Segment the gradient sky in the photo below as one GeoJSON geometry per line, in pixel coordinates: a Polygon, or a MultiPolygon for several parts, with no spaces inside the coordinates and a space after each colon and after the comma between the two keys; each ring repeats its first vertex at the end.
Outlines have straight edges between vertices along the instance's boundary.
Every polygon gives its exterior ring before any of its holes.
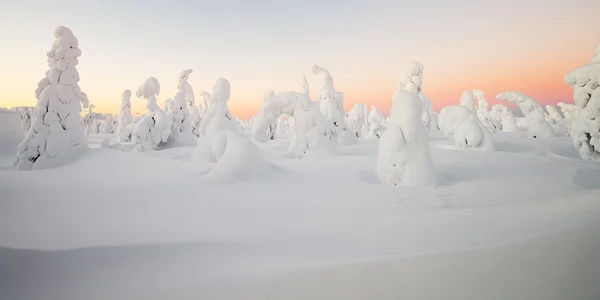
{"type": "MultiPolygon", "coordinates": [[[[161,83],[160,103],[174,95],[178,75],[182,69],[195,69],[189,80],[197,94],[203,90],[210,91],[217,77],[227,78],[232,84],[230,107],[233,114],[242,117],[252,116],[259,108],[265,91],[270,88],[276,91],[300,90],[302,73],[308,77],[312,95],[315,99],[322,81],[310,72],[313,63],[326,67],[334,77],[336,89],[345,93],[345,105],[348,110],[357,102],[375,105],[388,113],[397,83],[397,75],[408,61],[415,60],[425,64],[424,91],[432,100],[436,109],[458,102],[463,90],[482,89],[492,105],[498,92],[516,90],[529,94],[544,104],[572,100],[572,89],[562,81],[567,72],[591,60],[595,44],[600,41],[600,0],[514,0],[492,1],[481,0],[359,1],[286,1],[152,1],[95,1],[35,1],[21,0],[3,4],[0,13],[0,108],[35,104],[34,90],[47,69],[46,54],[53,41],[53,29],[59,25],[68,26],[79,40],[82,53],[79,67],[80,85],[100,112],[118,113],[122,89],[134,90],[149,76],[155,76],[161,83]]],[[[145,101],[133,98],[133,112],[144,113],[145,101]]]]}

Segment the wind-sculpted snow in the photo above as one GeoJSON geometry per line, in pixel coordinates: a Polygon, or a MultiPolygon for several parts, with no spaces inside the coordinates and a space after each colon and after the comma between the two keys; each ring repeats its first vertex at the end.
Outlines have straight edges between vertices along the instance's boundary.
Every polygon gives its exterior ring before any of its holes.
{"type": "Polygon", "coordinates": [[[147,99],[147,114],[137,123],[133,133],[133,140],[138,146],[134,149],[140,152],[157,149],[159,144],[167,142],[171,135],[172,121],[166,114],[157,104],[156,96],[160,93],[160,85],[157,79],[153,77],[149,77],[143,84],[139,86],[136,92],[136,97],[147,99]]]}
{"type": "Polygon", "coordinates": [[[60,26],[55,30],[54,35],[56,39],[47,55],[49,68],[45,76],[39,83],[36,92],[37,103],[31,127],[17,149],[17,155],[13,165],[15,169],[23,170],[51,168],[67,164],[86,151],[87,145],[80,122],[81,105],[87,106],[82,97],[78,83],[80,79],[76,68],[81,52],[78,46],[78,40],[68,28],[60,26]]]}
{"type": "Polygon", "coordinates": [[[544,109],[532,98],[525,95],[519,92],[505,92],[497,95],[497,99],[515,104],[520,108],[527,121],[527,130],[530,138],[548,138],[556,136],[556,135],[552,127],[546,122],[544,109]]]}

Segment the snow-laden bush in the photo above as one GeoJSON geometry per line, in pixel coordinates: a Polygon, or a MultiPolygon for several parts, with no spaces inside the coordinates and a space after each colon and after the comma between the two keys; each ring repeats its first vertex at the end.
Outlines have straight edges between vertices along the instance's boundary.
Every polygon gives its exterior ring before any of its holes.
{"type": "Polygon", "coordinates": [[[80,122],[80,115],[82,103],[86,107],[88,103],[82,102],[81,91],[78,85],[79,75],[76,68],[81,51],[78,47],[78,40],[68,28],[60,26],[53,32],[56,39],[47,55],[49,68],[45,77],[39,83],[36,92],[37,103],[32,124],[24,139],[18,146],[16,158],[13,165],[17,169],[22,170],[50,168],[66,164],[85,152],[88,147],[83,132],[80,122]]]}
{"type": "Polygon", "coordinates": [[[118,116],[116,133],[118,142],[132,142],[132,134],[133,128],[132,124],[133,122],[133,118],[131,112],[131,100],[130,102],[131,94],[131,90],[125,90],[121,96],[121,105],[120,112],[118,116]]]}
{"type": "Polygon", "coordinates": [[[34,107],[21,106],[19,107],[15,107],[10,110],[12,110],[20,113],[21,123],[21,130],[25,133],[28,131],[31,126],[32,121],[34,113],[34,107]]]}
{"type": "Polygon", "coordinates": [[[356,138],[355,134],[348,130],[345,122],[344,99],[343,93],[336,91],[334,87],[334,80],[327,69],[314,65],[313,70],[314,74],[323,76],[323,85],[319,94],[320,108],[322,113],[327,121],[327,136],[338,145],[342,146],[346,145],[350,145],[358,143],[358,139],[356,138]]]}
{"type": "Polygon", "coordinates": [[[412,84],[416,86],[417,90],[417,94],[422,102],[423,111],[421,117],[423,122],[425,126],[428,130],[432,130],[437,129],[437,119],[435,118],[435,114],[433,110],[431,101],[424,93],[421,86],[423,81],[422,79],[424,67],[422,63],[413,61],[411,61],[403,71],[399,74],[399,78],[398,89],[404,89],[407,84],[412,84]]]}
{"type": "Polygon", "coordinates": [[[544,109],[532,98],[525,95],[519,92],[505,92],[497,95],[498,100],[509,102],[518,105],[526,119],[527,123],[527,130],[530,138],[547,138],[554,137],[555,133],[552,127],[546,122],[544,109]]]}
{"type": "Polygon", "coordinates": [[[368,137],[372,137],[381,138],[386,129],[387,123],[386,125],[386,120],[382,113],[372,104],[370,113],[368,115],[368,122],[369,130],[368,137]]]}
{"type": "Polygon", "coordinates": [[[481,122],[474,112],[469,109],[469,107],[462,105],[457,106],[448,106],[443,108],[440,113],[439,124],[440,128],[444,134],[452,139],[455,147],[458,148],[475,148],[483,150],[493,150],[494,146],[491,133],[487,129],[481,122]]]}
{"type": "Polygon", "coordinates": [[[250,175],[256,172],[261,172],[270,171],[271,167],[264,159],[261,151],[242,133],[238,129],[239,124],[231,118],[228,107],[227,102],[230,96],[230,84],[226,79],[218,78],[215,85],[212,90],[210,107],[203,119],[200,129],[200,134],[194,154],[194,159],[205,161],[216,161],[217,163],[214,168],[210,171],[209,175],[221,178],[231,178],[231,176],[239,176],[250,175]]]}
{"type": "Polygon", "coordinates": [[[494,121],[492,117],[489,109],[489,105],[485,97],[484,92],[476,88],[473,92],[474,97],[477,98],[477,115],[482,124],[492,132],[495,130],[494,121]]]}
{"type": "Polygon", "coordinates": [[[574,101],[577,108],[577,111],[572,122],[570,132],[575,148],[577,148],[581,157],[587,160],[600,161],[600,42],[595,49],[595,54],[592,63],[580,67],[569,73],[565,77],[565,82],[574,88],[574,101]]]}
{"type": "Polygon", "coordinates": [[[377,162],[377,174],[381,181],[390,185],[434,185],[436,181],[429,143],[429,135],[422,121],[423,103],[417,94],[418,90],[414,83],[407,83],[403,89],[399,89],[394,95],[390,119],[387,130],[383,134],[380,140],[377,162]]]}
{"type": "Polygon", "coordinates": [[[492,106],[491,115],[495,125],[496,129],[502,130],[504,132],[517,132],[518,128],[514,117],[512,113],[508,108],[508,107],[502,104],[496,104],[492,106]]]}
{"type": "Polygon", "coordinates": [[[293,138],[288,150],[298,157],[303,157],[307,151],[312,151],[329,150],[331,147],[331,142],[326,135],[326,120],[313,101],[303,94],[295,92],[282,92],[272,97],[266,102],[263,105],[254,119],[252,127],[252,134],[253,138],[260,142],[266,142],[269,138],[266,129],[274,123],[284,114],[291,115],[294,117],[293,138]]]}
{"type": "Polygon", "coordinates": [[[477,110],[475,106],[475,99],[473,93],[472,93],[468,91],[464,91],[460,99],[460,105],[468,107],[474,114],[475,112],[476,114],[477,110]]]}
{"type": "Polygon", "coordinates": [[[578,113],[578,109],[576,105],[572,104],[567,104],[562,102],[558,102],[557,105],[559,108],[564,118],[567,122],[572,122],[577,114],[578,113]]]}
{"type": "Polygon", "coordinates": [[[367,112],[367,108],[364,104],[356,103],[354,107],[348,112],[346,119],[347,125],[350,130],[355,133],[358,138],[366,138],[369,133],[368,118],[367,112]]]}
{"type": "Polygon", "coordinates": [[[103,121],[100,127],[100,133],[107,134],[114,134],[117,127],[117,121],[115,117],[111,114],[109,113],[105,113],[103,114],[102,115],[102,119],[103,121]]]}
{"type": "Polygon", "coordinates": [[[133,140],[137,145],[135,150],[140,152],[150,150],[156,150],[160,143],[166,143],[171,135],[172,119],[168,117],[164,111],[158,106],[156,97],[160,92],[160,85],[157,79],[153,77],[149,77],[143,84],[139,86],[136,92],[136,97],[147,99],[147,114],[137,123],[133,132],[133,140]]]}
{"type": "Polygon", "coordinates": [[[186,69],[181,72],[178,79],[177,91],[172,100],[168,105],[167,110],[164,112],[172,119],[171,137],[168,143],[175,146],[178,145],[194,145],[195,141],[194,134],[193,135],[194,128],[191,115],[188,106],[188,102],[195,103],[195,99],[192,87],[191,86],[188,81],[189,75],[194,71],[191,69],[186,69]]]}

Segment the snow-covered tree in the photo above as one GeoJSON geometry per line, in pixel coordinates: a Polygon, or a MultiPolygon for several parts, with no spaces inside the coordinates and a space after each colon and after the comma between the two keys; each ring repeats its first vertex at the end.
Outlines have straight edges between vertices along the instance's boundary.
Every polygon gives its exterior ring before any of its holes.
{"type": "Polygon", "coordinates": [[[496,129],[502,130],[504,132],[517,132],[518,128],[514,117],[512,113],[508,108],[508,107],[502,104],[496,104],[492,106],[491,115],[495,125],[496,129]]]}
{"type": "Polygon", "coordinates": [[[310,91],[308,82],[305,75],[303,75],[302,80],[302,85],[300,93],[304,94],[306,96],[310,99],[310,91]]]}
{"type": "Polygon", "coordinates": [[[475,148],[483,150],[493,150],[494,146],[491,133],[488,130],[481,122],[474,112],[470,110],[467,106],[461,105],[456,106],[448,106],[443,108],[440,113],[439,122],[440,128],[445,135],[453,140],[454,146],[457,148],[475,148]]]}
{"type": "Polygon", "coordinates": [[[422,79],[424,67],[420,62],[413,61],[408,63],[407,67],[400,73],[399,78],[398,89],[404,89],[407,84],[414,84],[417,88],[417,94],[421,100],[423,104],[423,110],[421,118],[425,126],[428,130],[432,130],[437,128],[437,119],[433,116],[434,114],[431,101],[424,93],[421,86],[423,81],[422,79]]]}
{"type": "Polygon", "coordinates": [[[568,127],[564,118],[560,114],[556,108],[552,105],[546,105],[546,109],[547,113],[545,117],[546,122],[551,125],[553,129],[557,136],[569,136],[568,127]]]}
{"type": "Polygon", "coordinates": [[[298,157],[302,157],[308,151],[330,150],[332,142],[326,137],[326,120],[314,102],[310,100],[307,96],[301,93],[293,92],[284,92],[271,97],[268,101],[264,103],[259,112],[255,117],[252,129],[252,135],[258,142],[264,142],[269,139],[266,129],[284,114],[293,115],[293,130],[294,136],[288,150],[298,157]]]}
{"type": "Polygon", "coordinates": [[[484,92],[476,88],[473,92],[474,97],[477,98],[478,103],[477,110],[477,115],[482,124],[488,128],[492,133],[495,129],[494,122],[489,109],[489,105],[486,99],[485,100],[484,92]]]}
{"type": "Polygon", "coordinates": [[[211,96],[210,93],[206,92],[207,91],[202,91],[199,95],[203,97],[203,104],[204,104],[201,108],[201,115],[203,118],[205,114],[206,114],[210,107],[211,96]]]}
{"type": "Polygon", "coordinates": [[[527,130],[530,138],[547,138],[554,137],[555,133],[552,127],[546,122],[544,109],[532,98],[525,95],[519,92],[505,92],[497,95],[498,100],[509,102],[518,105],[526,119],[527,123],[527,130]]]}
{"type": "Polygon", "coordinates": [[[53,32],[56,39],[47,55],[49,68],[45,77],[39,83],[36,92],[37,103],[32,124],[24,139],[18,146],[16,158],[13,165],[16,169],[24,170],[50,168],[66,164],[85,152],[88,147],[80,122],[80,115],[82,104],[85,108],[88,103],[82,102],[81,91],[78,85],[79,75],[76,68],[81,52],[78,46],[78,40],[68,28],[60,26],[53,32]]]}
{"type": "Polygon", "coordinates": [[[345,120],[344,101],[344,97],[343,93],[336,91],[334,87],[334,80],[327,69],[314,65],[313,70],[314,74],[323,76],[323,85],[319,94],[320,108],[322,113],[328,121],[327,127],[328,129],[328,137],[338,145],[349,145],[358,143],[358,139],[356,138],[355,134],[347,130],[345,120]]]}
{"type": "MultiPolygon", "coordinates": [[[[88,106],[88,113],[83,117],[81,121],[82,125],[85,129],[85,138],[89,138],[90,133],[95,134],[100,133],[101,121],[104,117],[102,115],[93,111],[96,105],[90,104],[88,106]]],[[[87,95],[83,92],[81,92],[81,96],[88,104],[89,102],[87,95]]]]}
{"type": "Polygon", "coordinates": [[[20,113],[21,123],[21,131],[26,132],[30,129],[32,121],[34,114],[34,107],[20,106],[21,107],[16,107],[12,108],[12,110],[20,113]]]}
{"type": "Polygon", "coordinates": [[[461,97],[460,101],[460,105],[462,105],[468,107],[472,112],[476,113],[477,111],[476,107],[475,106],[475,100],[474,96],[471,92],[467,91],[464,91],[461,97]]]}
{"type": "Polygon", "coordinates": [[[418,86],[413,82],[406,82],[404,86],[395,93],[388,127],[381,138],[379,145],[379,151],[377,161],[377,173],[382,182],[391,185],[434,185],[436,181],[429,143],[429,135],[422,121],[423,102],[418,95],[418,86]]]}
{"type": "Polygon", "coordinates": [[[120,112],[118,116],[116,133],[117,137],[117,141],[122,142],[132,142],[132,134],[133,128],[132,124],[133,122],[133,118],[131,112],[131,100],[130,102],[131,94],[131,90],[125,90],[121,96],[121,105],[120,112]]]}
{"type": "Polygon", "coordinates": [[[578,113],[578,109],[576,105],[572,104],[567,104],[562,102],[558,102],[557,105],[559,107],[562,114],[567,122],[572,122],[577,114],[578,113]]]}
{"type": "Polygon", "coordinates": [[[581,157],[586,160],[600,161],[600,42],[596,46],[594,56],[591,63],[580,67],[565,75],[565,83],[574,87],[574,101],[577,108],[577,112],[574,117],[571,127],[570,132],[575,148],[577,148],[581,157]]]}
{"type": "Polygon", "coordinates": [[[164,143],[167,142],[171,134],[172,120],[167,116],[165,112],[161,110],[157,103],[156,95],[160,94],[160,85],[157,79],[153,77],[149,77],[143,84],[139,86],[136,92],[136,97],[147,99],[147,114],[137,123],[133,132],[133,141],[137,144],[136,151],[156,150],[160,143],[164,143]]]}
{"type": "Polygon", "coordinates": [[[358,103],[347,113],[347,124],[348,128],[354,132],[358,138],[366,138],[369,132],[368,120],[368,116],[366,115],[367,109],[365,105],[358,103]]]}
{"type": "Polygon", "coordinates": [[[226,79],[218,78],[212,90],[209,108],[201,123],[200,130],[200,134],[194,154],[194,158],[198,160],[217,162],[216,169],[220,170],[227,169],[227,173],[232,173],[237,171],[243,172],[248,170],[243,170],[249,162],[253,164],[249,169],[264,167],[266,163],[262,157],[260,150],[243,134],[239,131],[237,122],[233,120],[229,111],[227,102],[230,96],[230,83],[226,79]]]}
{"type": "MultiPolygon", "coordinates": [[[[276,135],[277,129],[277,122],[270,124],[268,128],[267,129],[267,136],[269,140],[274,140],[276,135]]],[[[263,105],[269,101],[275,94],[274,90],[272,89],[268,89],[263,98],[263,105]]]]}
{"type": "Polygon", "coordinates": [[[114,134],[117,127],[117,122],[116,117],[109,113],[103,113],[102,116],[103,121],[100,127],[100,133],[107,134],[114,134]]]}
{"type": "Polygon", "coordinates": [[[188,106],[188,102],[195,103],[195,99],[192,87],[191,86],[188,81],[189,75],[194,71],[191,69],[186,69],[181,72],[178,79],[177,91],[167,109],[165,112],[172,120],[171,138],[170,141],[173,145],[193,145],[194,141],[192,116],[191,115],[188,106]]]}
{"type": "Polygon", "coordinates": [[[382,113],[372,104],[370,113],[368,115],[368,122],[369,130],[368,137],[372,137],[381,138],[386,129],[386,120],[382,113]]]}

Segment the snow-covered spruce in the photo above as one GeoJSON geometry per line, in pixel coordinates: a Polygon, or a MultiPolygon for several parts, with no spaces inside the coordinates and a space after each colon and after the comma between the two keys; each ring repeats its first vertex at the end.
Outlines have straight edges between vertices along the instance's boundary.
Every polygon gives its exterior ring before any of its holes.
{"type": "Polygon", "coordinates": [[[437,120],[434,115],[431,101],[424,93],[421,86],[423,81],[422,79],[424,67],[422,63],[413,61],[411,61],[403,71],[399,74],[399,78],[398,89],[404,89],[408,84],[412,84],[416,87],[417,91],[416,93],[422,101],[423,105],[423,111],[421,117],[423,122],[425,126],[428,130],[432,130],[437,129],[437,120]]]}
{"type": "Polygon", "coordinates": [[[567,104],[562,102],[558,102],[557,105],[559,108],[564,118],[567,122],[572,122],[575,118],[578,112],[578,109],[576,105],[572,104],[567,104]]]}
{"type": "Polygon", "coordinates": [[[34,107],[21,106],[19,107],[15,107],[10,110],[12,110],[20,113],[21,123],[21,130],[26,133],[29,129],[30,129],[34,113],[34,107]]]}
{"type": "Polygon", "coordinates": [[[86,107],[88,103],[82,102],[81,91],[78,85],[79,75],[76,68],[81,51],[78,47],[78,40],[68,28],[60,26],[53,32],[56,39],[47,55],[49,68],[45,77],[39,83],[36,91],[37,103],[31,128],[17,148],[17,154],[13,165],[16,169],[24,170],[50,168],[66,164],[85,152],[88,147],[80,123],[80,115],[82,103],[86,107]]]}
{"type": "Polygon", "coordinates": [[[252,134],[253,138],[260,142],[264,142],[268,140],[267,129],[279,119],[283,115],[293,115],[293,138],[288,150],[298,157],[303,157],[307,151],[331,150],[332,143],[326,135],[326,120],[314,102],[310,100],[307,96],[301,93],[293,92],[282,92],[272,97],[266,102],[263,105],[254,119],[252,127],[252,134]]]}
{"type": "Polygon", "coordinates": [[[484,92],[476,88],[473,92],[474,97],[477,99],[477,115],[479,119],[485,127],[492,132],[495,131],[494,122],[489,109],[489,105],[485,97],[484,92]]]}
{"type": "Polygon", "coordinates": [[[518,128],[514,117],[512,113],[506,105],[500,104],[496,104],[492,106],[491,115],[494,121],[494,125],[496,129],[501,130],[504,132],[517,132],[518,128]]]}
{"type": "Polygon", "coordinates": [[[377,174],[381,181],[390,185],[434,185],[436,181],[429,143],[429,135],[422,121],[423,103],[417,94],[418,90],[414,83],[407,83],[404,88],[397,91],[394,96],[388,127],[380,140],[377,162],[377,174]]]}
{"type": "Polygon", "coordinates": [[[364,104],[357,103],[347,114],[346,120],[349,130],[355,133],[358,138],[366,138],[369,133],[368,119],[367,112],[367,108],[364,104]]]}
{"type": "Polygon", "coordinates": [[[202,120],[200,134],[194,154],[195,159],[203,161],[216,161],[217,163],[208,175],[212,177],[232,179],[231,176],[242,177],[250,176],[257,173],[262,173],[272,171],[271,167],[264,159],[261,151],[242,133],[238,129],[239,124],[233,120],[229,112],[227,101],[229,100],[230,94],[230,84],[226,79],[218,78],[212,90],[210,107],[207,113],[202,120]]]}
{"type": "Polygon", "coordinates": [[[497,95],[498,100],[509,102],[518,105],[526,119],[529,138],[547,138],[554,137],[555,133],[552,127],[545,121],[545,111],[534,99],[519,92],[505,92],[497,95]]]}
{"type": "Polygon", "coordinates": [[[571,125],[570,134],[574,144],[582,158],[586,160],[600,161],[600,42],[595,49],[594,57],[591,63],[578,68],[569,73],[565,77],[565,83],[574,87],[574,100],[577,110],[571,125]]]}
{"type": "Polygon", "coordinates": [[[193,124],[189,109],[188,108],[188,102],[195,103],[194,93],[192,88],[188,81],[189,75],[194,71],[191,69],[186,69],[181,72],[178,79],[177,91],[165,112],[171,118],[172,122],[171,137],[168,144],[175,145],[194,145],[195,141],[193,133],[193,124]]]}
{"type": "Polygon", "coordinates": [[[121,96],[121,105],[120,112],[118,116],[116,133],[118,142],[131,142],[133,129],[132,122],[133,124],[133,118],[131,112],[131,100],[130,102],[131,94],[131,90],[125,90],[121,96]]]}
{"type": "Polygon", "coordinates": [[[167,142],[171,134],[172,120],[168,117],[164,111],[159,108],[156,97],[160,92],[160,86],[158,80],[153,77],[149,77],[143,84],[139,86],[136,92],[136,97],[147,99],[147,114],[137,123],[133,132],[133,140],[137,145],[135,151],[141,151],[155,150],[158,148],[159,144],[167,142]]]}
{"type": "Polygon", "coordinates": [[[381,138],[386,129],[387,123],[386,125],[386,120],[382,113],[372,104],[370,113],[368,115],[368,120],[369,132],[367,137],[374,138],[372,137],[381,138]]]}
{"type": "Polygon", "coordinates": [[[464,91],[460,99],[460,105],[468,107],[474,114],[475,112],[476,114],[477,110],[475,106],[475,100],[474,96],[471,92],[467,91],[464,91]]]}
{"type": "Polygon", "coordinates": [[[356,135],[347,129],[345,121],[344,101],[344,97],[343,93],[336,91],[334,87],[334,80],[327,69],[314,65],[313,70],[314,74],[323,76],[323,85],[319,93],[320,108],[322,113],[327,121],[327,136],[337,144],[341,146],[359,143],[356,135]]]}
{"type": "Polygon", "coordinates": [[[117,126],[117,120],[114,115],[113,115],[109,113],[106,113],[102,114],[102,119],[103,121],[100,127],[100,133],[107,134],[114,134],[116,130],[117,126]]]}

